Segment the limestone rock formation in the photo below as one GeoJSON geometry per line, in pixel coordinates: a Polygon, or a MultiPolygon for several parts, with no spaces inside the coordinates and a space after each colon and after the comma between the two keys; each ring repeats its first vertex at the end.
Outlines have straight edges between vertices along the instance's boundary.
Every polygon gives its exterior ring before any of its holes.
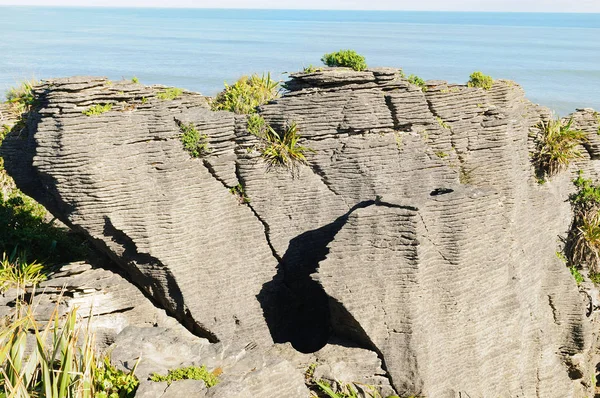
{"type": "MultiPolygon", "coordinates": [[[[39,106],[29,117],[26,137],[8,137],[1,152],[18,185],[71,227],[83,233],[127,272],[131,280],[195,334],[230,352],[256,346],[265,366],[256,374],[232,370],[230,384],[206,391],[206,396],[269,396],[269,391],[287,391],[285,396],[306,396],[299,362],[275,349],[272,343],[288,343],[306,354],[330,349],[335,338],[376,355],[382,370],[375,363],[363,372],[382,390],[402,396],[451,397],[582,397],[593,394],[592,378],[597,370],[597,290],[580,289],[556,254],[569,227],[571,212],[567,197],[573,190],[571,179],[578,169],[598,179],[598,114],[586,109],[573,114],[575,126],[589,133],[589,142],[582,147],[583,158],[545,184],[539,184],[531,158],[539,131],[537,124],[551,112],[528,101],[519,85],[499,79],[489,91],[430,80],[426,91],[409,83],[396,69],[382,68],[356,72],[341,68],[325,69],[319,72],[292,74],[284,96],[259,108],[260,113],[275,130],[296,122],[304,145],[314,150],[296,172],[265,166],[256,137],[248,133],[245,116],[210,111],[204,96],[187,92],[171,101],[157,96],[164,88],[87,77],[52,80],[37,89],[39,106]],[[180,142],[181,126],[191,124],[208,137],[209,154],[192,160],[180,142]],[[95,104],[113,104],[110,112],[87,117],[81,112],[95,104]],[[230,190],[239,184],[251,201],[243,205],[230,190]]],[[[360,376],[339,366],[342,358],[320,368],[320,374],[360,376]]],[[[193,359],[201,363],[216,355],[207,352],[193,359]]]]}

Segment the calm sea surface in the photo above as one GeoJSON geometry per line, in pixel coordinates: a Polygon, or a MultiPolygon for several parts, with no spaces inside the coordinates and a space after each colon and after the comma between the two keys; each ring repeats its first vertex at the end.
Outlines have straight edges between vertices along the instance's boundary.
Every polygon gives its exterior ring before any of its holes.
{"type": "Polygon", "coordinates": [[[427,79],[441,79],[453,82],[465,82],[472,71],[480,70],[495,77],[512,79],[524,86],[530,99],[564,114],[580,107],[600,108],[600,14],[462,13],[264,10],[139,9],[12,7],[0,7],[0,93],[22,79],[85,75],[102,75],[114,80],[136,76],[145,84],[158,83],[186,88],[212,96],[222,89],[224,81],[232,82],[245,73],[272,71],[276,78],[285,79],[283,72],[295,72],[310,64],[319,65],[323,53],[351,47],[366,56],[369,66],[394,66],[427,79]]]}

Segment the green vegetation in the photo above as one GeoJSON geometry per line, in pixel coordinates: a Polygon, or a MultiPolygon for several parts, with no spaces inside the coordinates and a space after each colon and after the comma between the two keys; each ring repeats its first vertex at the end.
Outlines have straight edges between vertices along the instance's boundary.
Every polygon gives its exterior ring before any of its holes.
{"type": "Polygon", "coordinates": [[[81,259],[85,256],[86,250],[83,239],[70,234],[65,230],[54,225],[54,220],[46,221],[46,210],[32,199],[15,189],[6,198],[0,193],[0,252],[9,253],[18,248],[20,261],[26,261],[26,259],[33,259],[48,266],[81,259]]]}
{"type": "Polygon", "coordinates": [[[35,85],[39,84],[39,82],[33,80],[23,82],[18,86],[9,89],[6,94],[6,101],[12,114],[19,118],[24,114],[28,112],[34,104],[35,100],[33,89],[35,85]]]}
{"type": "Polygon", "coordinates": [[[146,104],[148,103],[148,99],[146,97],[142,97],[141,100],[141,104],[146,104]]]}
{"type": "Polygon", "coordinates": [[[272,80],[269,72],[267,75],[258,76],[256,73],[249,77],[245,76],[239,79],[236,83],[230,86],[225,82],[225,89],[215,97],[211,104],[211,108],[215,111],[220,110],[224,110],[233,112],[237,114],[247,114],[256,113],[256,108],[269,102],[279,96],[279,82],[272,80]]]}
{"type": "Polygon", "coordinates": [[[447,157],[450,156],[446,153],[442,151],[438,151],[440,152],[436,152],[435,154],[437,157],[442,159],[447,157]]]}
{"type": "Polygon", "coordinates": [[[204,381],[207,387],[214,387],[219,381],[217,371],[208,372],[205,366],[199,367],[195,366],[187,367],[169,370],[167,375],[165,376],[155,373],[149,378],[155,382],[166,382],[170,384],[174,381],[188,379],[204,381]]]}
{"type": "Polygon", "coordinates": [[[570,266],[569,269],[577,284],[578,285],[580,285],[584,280],[584,278],[580,272],[575,266],[570,266]]]}
{"type": "Polygon", "coordinates": [[[171,88],[167,88],[162,91],[158,92],[156,95],[157,98],[161,100],[173,100],[177,98],[183,94],[183,90],[179,88],[175,88],[173,87],[171,88]]]}
{"type": "Polygon", "coordinates": [[[593,183],[592,180],[583,178],[581,170],[576,178],[573,182],[577,188],[576,192],[572,194],[569,198],[573,212],[573,217],[571,227],[565,242],[565,256],[568,260],[567,265],[578,270],[583,266],[588,267],[590,276],[600,272],[600,186],[593,183]]]}
{"type": "Polygon", "coordinates": [[[269,125],[266,122],[260,115],[251,115],[248,119],[248,131],[262,140],[258,149],[269,167],[285,166],[294,172],[299,164],[307,164],[306,153],[314,150],[307,147],[301,146],[298,142],[300,138],[298,131],[297,123],[293,122],[285,128],[283,132],[278,132],[269,125]]]}
{"type": "Polygon", "coordinates": [[[9,322],[0,328],[0,397],[32,398],[36,397],[57,398],[132,398],[138,382],[132,374],[121,376],[111,366],[110,375],[105,369],[107,361],[101,364],[94,347],[94,335],[90,332],[89,324],[85,328],[77,325],[77,316],[76,309],[71,310],[61,322],[57,306],[42,330],[36,321],[31,308],[19,301],[17,307],[9,322]],[[115,385],[112,381],[123,380],[122,385],[115,385]]]}
{"type": "Polygon", "coordinates": [[[600,285],[600,273],[595,273],[593,272],[589,274],[589,277],[592,282],[597,285],[600,285]]]}
{"type": "Polygon", "coordinates": [[[450,125],[443,120],[442,118],[438,117],[436,117],[436,120],[439,126],[445,129],[451,129],[450,125]]]}
{"type": "Polygon", "coordinates": [[[568,167],[572,160],[581,157],[581,152],[576,148],[587,140],[587,134],[582,131],[572,129],[573,119],[571,118],[566,124],[559,118],[544,122],[540,122],[538,127],[541,131],[538,140],[536,152],[533,157],[540,174],[544,174],[550,177],[557,174],[560,171],[568,167]]]}
{"type": "Polygon", "coordinates": [[[236,185],[236,186],[229,189],[230,193],[237,197],[240,204],[245,204],[250,203],[250,199],[249,198],[246,194],[244,188],[241,184],[236,185]]]}
{"type": "Polygon", "coordinates": [[[131,83],[137,84],[139,83],[139,79],[135,76],[133,77],[132,77],[131,81],[133,82],[131,83]]]}
{"type": "Polygon", "coordinates": [[[346,67],[351,68],[356,71],[362,71],[367,69],[365,57],[360,55],[353,50],[342,50],[332,53],[324,54],[321,60],[324,64],[330,67],[346,67]]]}
{"type": "Polygon", "coordinates": [[[408,78],[409,83],[413,84],[421,88],[423,92],[424,91],[427,91],[427,87],[425,81],[417,75],[411,74],[408,78]]]}
{"type": "Polygon", "coordinates": [[[12,287],[23,287],[31,285],[35,285],[46,279],[45,270],[43,265],[35,261],[27,262],[25,253],[17,254],[17,249],[16,247],[10,255],[3,253],[1,262],[0,263],[0,293],[12,287]]]}
{"type": "Polygon", "coordinates": [[[488,90],[492,88],[494,81],[492,77],[488,75],[484,75],[481,71],[477,71],[470,74],[470,79],[467,83],[468,87],[476,87],[481,88],[485,90],[488,90]]]}
{"type": "Polygon", "coordinates": [[[133,398],[139,384],[139,381],[134,374],[140,359],[135,365],[131,372],[127,373],[114,367],[111,363],[109,357],[104,357],[104,361],[98,361],[94,374],[94,381],[95,393],[94,398],[133,398]]]}
{"type": "Polygon", "coordinates": [[[111,110],[113,106],[112,104],[106,104],[104,105],[96,104],[81,112],[85,115],[88,116],[97,116],[107,112],[111,110]]]}
{"type": "Polygon", "coordinates": [[[304,68],[303,71],[305,73],[313,73],[322,71],[322,68],[318,68],[313,66],[314,65],[309,65],[309,66],[304,68]]]}
{"type": "Polygon", "coordinates": [[[179,126],[182,133],[181,138],[183,145],[185,150],[189,152],[192,157],[201,157],[206,155],[211,152],[208,139],[208,135],[200,133],[197,129],[193,123],[186,124],[180,123],[179,126]]]}

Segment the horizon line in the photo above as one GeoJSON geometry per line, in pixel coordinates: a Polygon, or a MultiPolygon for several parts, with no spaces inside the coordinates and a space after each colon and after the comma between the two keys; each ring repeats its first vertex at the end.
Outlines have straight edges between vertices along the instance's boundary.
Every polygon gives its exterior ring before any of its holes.
{"type": "Polygon", "coordinates": [[[59,5],[9,4],[0,4],[0,7],[31,8],[65,8],[78,9],[85,8],[108,9],[166,9],[189,10],[228,10],[251,11],[332,11],[337,12],[341,11],[380,12],[412,12],[435,13],[486,13],[509,14],[557,14],[600,15],[600,12],[558,11],[536,11],[476,10],[428,10],[406,9],[338,9],[316,8],[298,8],[294,7],[280,8],[273,8],[261,7],[251,8],[229,7],[204,7],[200,6],[196,7],[182,6],[137,6],[133,5],[123,6],[115,5],[111,6],[103,5],[80,5],[76,6],[70,5],[59,5]]]}

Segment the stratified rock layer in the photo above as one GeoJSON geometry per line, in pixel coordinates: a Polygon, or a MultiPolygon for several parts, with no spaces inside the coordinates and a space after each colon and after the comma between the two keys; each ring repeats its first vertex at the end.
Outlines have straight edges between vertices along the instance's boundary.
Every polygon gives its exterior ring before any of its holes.
{"type": "MultiPolygon", "coordinates": [[[[581,397],[592,394],[591,380],[596,371],[595,298],[580,291],[556,252],[569,227],[571,178],[578,169],[597,179],[598,114],[586,109],[574,114],[574,124],[591,136],[573,167],[541,186],[530,158],[539,132],[535,125],[550,112],[529,102],[518,84],[497,80],[490,91],[434,81],[428,82],[427,92],[409,83],[395,69],[383,68],[360,72],[338,69],[292,75],[285,96],[260,108],[261,115],[277,130],[292,122],[298,123],[302,144],[315,150],[294,174],[285,169],[267,169],[259,154],[257,138],[247,133],[245,117],[209,110],[205,98],[188,92],[171,102],[155,98],[160,88],[88,78],[55,80],[39,90],[41,107],[30,118],[28,139],[8,139],[2,151],[18,184],[69,225],[84,232],[130,274],[133,280],[193,331],[213,341],[262,344],[290,342],[301,352],[317,352],[335,335],[378,354],[398,394],[434,397],[581,397]],[[181,146],[179,125],[191,123],[207,137],[211,152],[200,159],[191,159],[181,146]],[[92,104],[114,103],[111,112],[89,118],[80,113],[92,104]],[[244,206],[228,189],[241,185],[251,202],[244,206]]],[[[302,395],[296,378],[287,388],[302,395]]]]}

